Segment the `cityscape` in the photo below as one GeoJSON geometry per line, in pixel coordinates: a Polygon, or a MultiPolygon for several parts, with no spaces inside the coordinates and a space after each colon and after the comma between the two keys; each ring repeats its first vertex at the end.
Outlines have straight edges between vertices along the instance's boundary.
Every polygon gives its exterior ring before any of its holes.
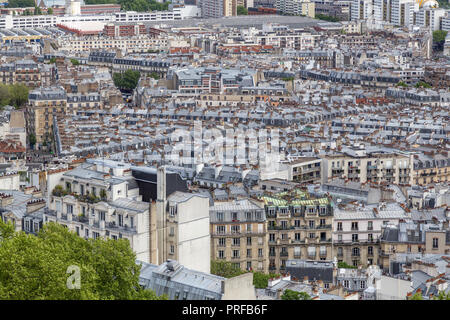
{"type": "Polygon", "coordinates": [[[450,0],[171,0],[5,0],[0,6],[0,300],[187,300],[180,315],[264,314],[275,300],[450,300],[450,0]],[[247,300],[248,305],[229,305],[222,311],[197,301],[247,300]]]}

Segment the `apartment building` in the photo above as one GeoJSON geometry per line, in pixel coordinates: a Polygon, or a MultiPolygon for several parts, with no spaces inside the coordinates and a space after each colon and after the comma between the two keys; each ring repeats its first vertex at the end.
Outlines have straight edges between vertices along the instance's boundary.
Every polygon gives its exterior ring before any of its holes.
{"type": "Polygon", "coordinates": [[[288,169],[288,179],[297,183],[310,183],[317,182],[321,181],[321,165],[322,159],[315,157],[301,157],[286,164],[288,169]]]}
{"type": "Polygon", "coordinates": [[[355,21],[358,20],[365,20],[373,17],[373,0],[352,0],[351,5],[351,9],[350,14],[351,20],[355,21]]]}
{"type": "Polygon", "coordinates": [[[22,84],[30,88],[34,88],[44,86],[49,86],[54,82],[55,74],[55,69],[54,65],[39,64],[32,60],[27,60],[19,60],[9,63],[4,63],[0,65],[0,82],[4,84],[22,84]]]}
{"type": "Polygon", "coordinates": [[[335,256],[339,262],[344,262],[350,265],[365,268],[370,265],[377,265],[379,262],[379,257],[380,239],[383,226],[389,224],[398,225],[400,220],[407,220],[408,216],[404,209],[398,204],[394,202],[390,203],[381,202],[383,203],[372,205],[360,206],[349,205],[335,208],[333,220],[333,244],[335,256]]]}
{"type": "Polygon", "coordinates": [[[402,222],[397,226],[388,225],[383,228],[380,240],[380,260],[379,265],[386,271],[390,270],[391,257],[396,254],[406,253],[411,254],[417,253],[424,254],[450,254],[450,231],[441,224],[426,224],[411,222],[402,222]]]}
{"type": "Polygon", "coordinates": [[[142,23],[133,24],[113,23],[109,23],[104,26],[103,32],[105,36],[112,37],[128,37],[140,35],[143,35],[147,33],[145,25],[142,23]]]}
{"type": "Polygon", "coordinates": [[[448,157],[448,153],[444,151],[443,153],[429,154],[430,153],[425,154],[415,155],[413,162],[412,181],[414,185],[427,185],[450,181],[450,158],[448,157]]]}
{"type": "Polygon", "coordinates": [[[67,96],[65,90],[59,86],[57,87],[48,87],[36,89],[29,92],[28,106],[27,107],[26,116],[28,132],[33,133],[36,137],[36,146],[41,146],[44,141],[49,141],[53,134],[54,118],[56,117],[65,115],[67,111],[67,96]]]}
{"type": "Polygon", "coordinates": [[[268,224],[269,244],[269,271],[276,272],[284,271],[286,267],[286,261],[292,259],[304,258],[310,260],[332,260],[333,255],[332,250],[332,226],[333,208],[331,202],[327,197],[319,198],[314,198],[306,192],[299,189],[294,189],[291,191],[270,195],[265,195],[260,198],[264,201],[268,224]]]}
{"type": "Polygon", "coordinates": [[[43,215],[44,223],[55,222],[63,225],[78,235],[87,239],[92,238],[127,239],[132,249],[136,254],[137,259],[150,262],[149,232],[150,222],[150,208],[149,204],[140,200],[139,189],[129,169],[124,169],[124,164],[113,162],[101,165],[93,163],[84,163],[76,168],[63,173],[60,180],[49,184],[49,204],[43,215]]]}
{"type": "Polygon", "coordinates": [[[390,22],[398,26],[408,26],[414,24],[414,12],[419,10],[419,3],[415,0],[391,0],[391,18],[390,22]]]}
{"type": "Polygon", "coordinates": [[[331,178],[340,178],[361,183],[370,182],[378,184],[383,182],[399,184],[407,184],[411,183],[411,156],[386,149],[380,149],[366,150],[359,147],[349,147],[349,152],[328,154],[324,155],[322,165],[324,169],[323,174],[324,182],[331,178]]]}
{"type": "Polygon", "coordinates": [[[280,12],[285,14],[292,15],[298,15],[307,16],[313,18],[315,17],[315,2],[308,0],[277,0],[275,4],[276,9],[280,12]]]}
{"type": "Polygon", "coordinates": [[[201,0],[201,10],[203,18],[219,18],[229,16],[237,16],[237,0],[201,0]]]}
{"type": "MultiPolygon", "coordinates": [[[[167,195],[167,179],[165,166],[157,169],[157,196],[155,208],[156,212],[152,210],[152,215],[156,216],[155,228],[151,231],[156,230],[157,256],[157,261],[161,262],[170,259],[175,259],[185,266],[198,271],[209,272],[211,258],[210,231],[209,199],[206,195],[177,191],[167,195]]],[[[152,234],[152,242],[155,238],[152,234]]]]}
{"type": "Polygon", "coordinates": [[[253,199],[246,198],[237,200],[221,202],[217,201],[209,209],[210,214],[211,238],[211,255],[212,259],[229,261],[235,266],[244,270],[252,270],[266,272],[268,271],[268,254],[267,223],[265,210],[262,204],[253,199]]]}
{"type": "Polygon", "coordinates": [[[415,25],[427,28],[431,31],[441,30],[441,22],[442,18],[446,16],[446,10],[442,8],[428,8],[422,7],[416,12],[415,17],[415,25]]]}

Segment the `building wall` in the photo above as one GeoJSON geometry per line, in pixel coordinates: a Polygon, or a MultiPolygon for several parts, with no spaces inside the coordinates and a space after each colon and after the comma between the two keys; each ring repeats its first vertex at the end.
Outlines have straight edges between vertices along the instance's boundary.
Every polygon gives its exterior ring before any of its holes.
{"type": "Polygon", "coordinates": [[[221,300],[256,300],[255,288],[253,284],[253,273],[249,272],[236,277],[230,278],[224,280],[224,293],[221,300]]]}

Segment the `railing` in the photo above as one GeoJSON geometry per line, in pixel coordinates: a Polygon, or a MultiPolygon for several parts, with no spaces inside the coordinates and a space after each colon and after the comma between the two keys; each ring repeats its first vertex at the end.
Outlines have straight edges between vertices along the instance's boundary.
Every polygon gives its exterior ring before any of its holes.
{"type": "Polygon", "coordinates": [[[287,257],[288,256],[288,252],[280,252],[280,257],[287,257]]]}

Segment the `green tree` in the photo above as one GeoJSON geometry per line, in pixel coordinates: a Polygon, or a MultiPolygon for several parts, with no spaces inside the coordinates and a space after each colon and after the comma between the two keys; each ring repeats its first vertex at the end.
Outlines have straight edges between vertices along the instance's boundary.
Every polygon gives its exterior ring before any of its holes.
{"type": "Polygon", "coordinates": [[[80,64],[80,62],[76,59],[70,59],[70,60],[73,66],[74,65],[76,66],[80,64]]]}
{"type": "Polygon", "coordinates": [[[52,64],[56,63],[56,58],[54,57],[52,57],[49,61],[50,64],[52,64]]]}
{"type": "Polygon", "coordinates": [[[411,298],[408,299],[410,300],[424,300],[421,293],[420,292],[416,292],[411,298]]]}
{"type": "Polygon", "coordinates": [[[447,35],[448,32],[447,31],[439,30],[435,30],[437,31],[433,31],[433,41],[436,46],[438,51],[442,51],[444,47],[445,39],[447,35]]]}
{"type": "Polygon", "coordinates": [[[400,87],[398,86],[404,87],[408,87],[408,86],[405,82],[401,81],[399,81],[396,85],[396,86],[400,87]]]}
{"type": "Polygon", "coordinates": [[[311,300],[311,298],[308,293],[304,292],[299,292],[288,289],[286,289],[281,297],[282,300],[311,300]]]}
{"type": "Polygon", "coordinates": [[[19,84],[9,85],[9,90],[10,104],[14,105],[17,109],[23,106],[28,100],[28,95],[29,89],[25,85],[19,84]]]}
{"type": "Polygon", "coordinates": [[[215,260],[211,261],[211,274],[213,274],[227,278],[238,276],[242,274],[247,273],[246,272],[237,267],[230,262],[226,261],[213,261],[215,260]]]}
{"type": "Polygon", "coordinates": [[[433,300],[450,300],[450,292],[446,293],[444,292],[446,291],[440,291],[438,296],[433,297],[433,300]]]}
{"type": "Polygon", "coordinates": [[[140,266],[135,263],[135,255],[130,246],[128,240],[122,239],[114,240],[92,239],[86,240],[69,231],[62,226],[54,223],[47,223],[36,236],[22,232],[15,232],[12,236],[2,237],[0,244],[0,299],[29,300],[82,300],[86,299],[103,300],[118,299],[122,300],[137,299],[160,299],[150,292],[145,292],[139,285],[140,266]],[[80,271],[80,289],[68,289],[68,279],[71,275],[68,271],[70,266],[77,266],[80,271]]]}
{"type": "Polygon", "coordinates": [[[346,268],[351,269],[355,269],[358,267],[350,265],[345,262],[338,262],[338,268],[346,268]]]}
{"type": "Polygon", "coordinates": [[[35,5],[35,1],[33,0],[9,0],[7,5],[6,6],[6,7],[11,8],[19,8],[30,7],[34,7],[35,5]]]}
{"type": "Polygon", "coordinates": [[[423,88],[431,88],[433,87],[429,84],[423,81],[420,81],[416,83],[415,87],[418,88],[422,87],[423,88]]]}
{"type": "Polygon", "coordinates": [[[150,75],[151,78],[158,80],[159,79],[159,75],[155,72],[152,72],[150,75]]]}
{"type": "Polygon", "coordinates": [[[322,14],[315,14],[315,18],[318,19],[331,22],[339,22],[340,20],[339,18],[331,16],[329,16],[322,14]]]}
{"type": "Polygon", "coordinates": [[[36,6],[34,10],[34,15],[41,15],[42,13],[41,9],[40,8],[36,6]]]}
{"type": "Polygon", "coordinates": [[[262,289],[267,288],[269,279],[278,277],[281,275],[272,273],[267,274],[260,272],[253,272],[253,283],[256,289],[262,289]]]}
{"type": "Polygon", "coordinates": [[[47,10],[47,14],[51,15],[52,13],[53,15],[53,9],[52,8],[48,8],[47,10]]]}
{"type": "Polygon", "coordinates": [[[35,135],[31,133],[28,137],[30,145],[33,146],[36,144],[36,139],[35,135]]]}
{"type": "Polygon", "coordinates": [[[9,87],[8,85],[0,84],[0,106],[5,106],[10,104],[10,100],[9,87]]]}
{"type": "Polygon", "coordinates": [[[122,74],[118,73],[114,73],[113,75],[113,79],[115,86],[122,89],[126,89],[131,90],[135,89],[138,83],[140,76],[140,72],[135,70],[129,69],[122,74]]]}
{"type": "Polygon", "coordinates": [[[237,6],[237,15],[248,15],[248,9],[243,6],[237,6]]]}

